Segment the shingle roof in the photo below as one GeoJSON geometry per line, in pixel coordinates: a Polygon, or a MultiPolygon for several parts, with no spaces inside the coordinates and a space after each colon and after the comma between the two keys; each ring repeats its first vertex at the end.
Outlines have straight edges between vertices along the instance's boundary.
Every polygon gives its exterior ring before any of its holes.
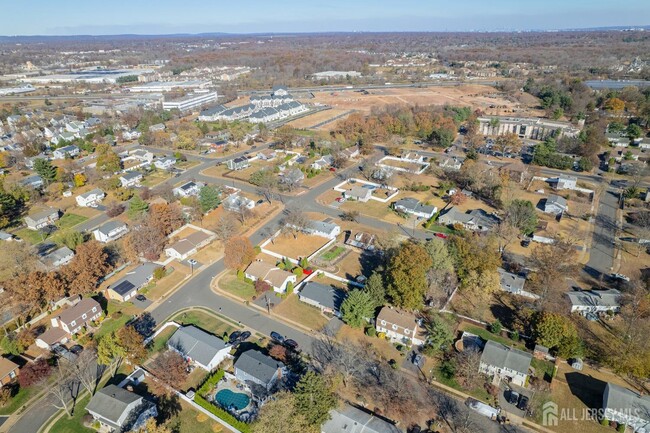
{"type": "Polygon", "coordinates": [[[352,406],[345,404],[342,408],[330,410],[330,419],[325,422],[321,428],[322,433],[401,433],[402,431],[394,425],[387,422],[352,406]]]}
{"type": "Polygon", "coordinates": [[[89,191],[83,194],[80,194],[80,197],[87,198],[91,196],[92,195],[104,195],[104,191],[99,188],[95,188],[95,189],[89,191]]]}
{"type": "Polygon", "coordinates": [[[17,368],[19,367],[17,364],[10,360],[4,357],[0,356],[0,379],[4,378],[17,368]]]}
{"type": "Polygon", "coordinates": [[[127,225],[123,222],[118,220],[113,220],[115,221],[109,221],[104,224],[97,229],[100,232],[108,236],[110,232],[116,229],[127,225]]]}
{"type": "Polygon", "coordinates": [[[103,418],[112,422],[115,428],[121,427],[117,422],[127,409],[129,405],[144,398],[134,393],[118,387],[115,385],[109,385],[96,393],[87,404],[86,409],[101,416],[103,418]]]}
{"type": "Polygon", "coordinates": [[[568,292],[567,295],[570,301],[573,306],[592,306],[615,307],[620,307],[620,299],[621,295],[619,291],[615,289],[607,289],[609,290],[577,291],[568,292]]]}
{"type": "Polygon", "coordinates": [[[150,279],[153,274],[154,270],[161,266],[154,263],[147,262],[130,271],[122,278],[108,287],[121,295],[129,292],[133,287],[140,288],[150,279]],[[123,284],[127,282],[130,284],[123,284]],[[118,292],[119,289],[122,293],[118,292]]]}
{"type": "Polygon", "coordinates": [[[335,311],[339,311],[341,305],[347,294],[344,290],[334,287],[311,281],[308,281],[300,291],[300,296],[316,302],[320,305],[335,311]]]}
{"type": "Polygon", "coordinates": [[[404,312],[388,307],[383,307],[378,315],[376,320],[380,323],[383,321],[387,322],[387,324],[394,324],[401,328],[399,332],[403,334],[402,329],[407,329],[413,330],[416,325],[416,320],[415,316],[410,313],[404,312]]]}
{"type": "Polygon", "coordinates": [[[234,364],[235,368],[240,370],[266,384],[270,382],[278,369],[284,368],[284,364],[269,357],[256,350],[249,350],[242,353],[234,364]]]}
{"type": "Polygon", "coordinates": [[[37,338],[41,340],[50,346],[51,346],[61,341],[67,334],[64,330],[58,327],[51,327],[37,338]]]}
{"type": "Polygon", "coordinates": [[[137,171],[131,171],[133,172],[128,172],[121,175],[120,177],[126,180],[129,180],[137,178],[142,176],[142,173],[141,173],[137,171]]]}
{"type": "Polygon", "coordinates": [[[100,304],[92,298],[85,298],[73,306],[62,311],[58,316],[60,321],[68,325],[73,321],[77,321],[79,324],[84,322],[88,319],[82,319],[83,314],[87,314],[89,318],[102,311],[100,304]],[[92,314],[92,308],[96,307],[96,312],[92,314]]]}
{"type": "Polygon", "coordinates": [[[567,206],[567,200],[563,197],[556,195],[553,194],[548,197],[546,202],[546,206],[553,205],[554,205],[558,206],[562,208],[566,208],[567,206]]]}
{"type": "Polygon", "coordinates": [[[525,278],[519,276],[515,274],[508,272],[501,268],[497,269],[500,279],[500,284],[502,289],[511,292],[515,292],[523,290],[525,282],[525,278]]]}
{"type": "Polygon", "coordinates": [[[526,352],[521,351],[490,340],[488,340],[481,356],[481,363],[501,368],[505,368],[524,374],[528,374],[528,370],[532,359],[532,355],[526,352]]]}
{"type": "Polygon", "coordinates": [[[192,325],[179,328],[168,341],[168,345],[182,353],[193,360],[207,367],[217,354],[220,351],[228,346],[223,340],[192,325]]]}
{"type": "Polygon", "coordinates": [[[605,393],[607,398],[603,402],[604,409],[608,408],[616,411],[634,414],[638,417],[647,420],[650,425],[650,396],[642,396],[633,391],[611,383],[607,383],[605,393]]]}
{"type": "Polygon", "coordinates": [[[44,210],[30,214],[27,217],[37,222],[43,219],[49,218],[51,215],[56,214],[58,215],[59,211],[58,209],[49,208],[44,210]]]}
{"type": "Polygon", "coordinates": [[[211,236],[201,231],[197,231],[167,247],[176,251],[181,254],[187,254],[195,248],[201,243],[208,239],[211,236]]]}

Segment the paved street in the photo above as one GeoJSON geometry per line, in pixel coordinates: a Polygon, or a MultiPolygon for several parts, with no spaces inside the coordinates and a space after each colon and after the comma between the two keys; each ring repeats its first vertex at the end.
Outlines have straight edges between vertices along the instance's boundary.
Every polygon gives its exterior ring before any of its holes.
{"type": "Polygon", "coordinates": [[[602,274],[608,274],[613,266],[613,260],[615,252],[614,243],[616,232],[616,214],[618,206],[618,191],[613,188],[609,188],[602,193],[597,209],[595,220],[595,225],[590,253],[590,258],[584,270],[593,277],[597,278],[602,274]]]}

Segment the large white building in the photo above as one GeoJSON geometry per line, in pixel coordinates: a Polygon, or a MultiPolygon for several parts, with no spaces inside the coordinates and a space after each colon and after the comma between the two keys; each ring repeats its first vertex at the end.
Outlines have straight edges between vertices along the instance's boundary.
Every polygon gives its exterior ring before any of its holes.
{"type": "Polygon", "coordinates": [[[162,82],[156,81],[134,86],[128,88],[129,91],[138,93],[145,92],[158,93],[171,91],[177,89],[204,89],[208,88],[212,85],[212,81],[202,80],[190,80],[188,81],[174,81],[162,82]]]}
{"type": "Polygon", "coordinates": [[[543,140],[554,134],[558,136],[577,136],[581,130],[570,123],[538,118],[517,118],[493,116],[495,117],[478,117],[480,133],[484,135],[497,136],[513,133],[522,138],[538,140],[543,140]]]}
{"type": "Polygon", "coordinates": [[[216,102],[218,98],[218,95],[216,91],[200,93],[192,93],[178,99],[170,100],[164,100],[161,107],[165,110],[177,109],[181,111],[185,111],[208,104],[216,102]]]}
{"type": "Polygon", "coordinates": [[[326,80],[328,81],[332,79],[337,80],[337,79],[356,78],[363,76],[360,72],[354,71],[324,71],[312,74],[311,77],[314,80],[326,80]]]}

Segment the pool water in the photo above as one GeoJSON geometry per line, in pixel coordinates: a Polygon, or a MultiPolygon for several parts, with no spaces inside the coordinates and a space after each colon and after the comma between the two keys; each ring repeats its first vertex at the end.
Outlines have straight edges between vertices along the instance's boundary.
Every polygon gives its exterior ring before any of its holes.
{"type": "Polygon", "coordinates": [[[236,393],[228,389],[224,389],[216,393],[215,399],[222,407],[227,408],[233,408],[238,411],[243,409],[249,405],[250,399],[248,395],[243,393],[236,393]]]}

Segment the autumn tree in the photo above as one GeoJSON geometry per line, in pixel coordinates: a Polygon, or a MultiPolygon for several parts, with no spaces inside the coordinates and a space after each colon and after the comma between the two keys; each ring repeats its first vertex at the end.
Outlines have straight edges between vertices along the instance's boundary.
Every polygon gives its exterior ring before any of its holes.
{"type": "Polygon", "coordinates": [[[124,248],[127,255],[131,258],[136,258],[140,256],[144,257],[149,260],[156,260],[162,252],[167,239],[155,221],[147,217],[144,221],[132,228],[131,232],[126,237],[124,243],[124,248]]]}
{"type": "Polygon", "coordinates": [[[97,170],[103,173],[116,173],[120,171],[122,167],[120,158],[111,148],[110,144],[100,144],[96,147],[95,151],[97,155],[96,164],[97,170]]]}
{"type": "Polygon", "coordinates": [[[522,142],[519,138],[516,133],[508,133],[501,135],[495,140],[494,145],[495,149],[503,155],[510,153],[520,153],[522,146],[522,142]]]}
{"type": "Polygon", "coordinates": [[[15,278],[21,274],[30,272],[36,268],[37,262],[36,255],[33,251],[33,247],[27,242],[0,242],[0,257],[3,257],[0,261],[0,281],[7,281],[15,278]]]}
{"type": "Polygon", "coordinates": [[[172,433],[172,430],[166,425],[161,423],[159,424],[154,417],[152,417],[147,419],[143,426],[136,431],[132,431],[132,433],[172,433]]]}
{"type": "Polygon", "coordinates": [[[155,358],[151,366],[151,371],[159,381],[161,381],[164,386],[159,390],[159,394],[167,393],[169,389],[177,388],[180,384],[184,383],[188,375],[188,363],[177,351],[167,350],[155,358]]]}
{"type": "Polygon", "coordinates": [[[387,293],[393,304],[399,307],[411,309],[416,309],[422,304],[427,288],[426,274],[428,270],[432,265],[432,261],[426,250],[419,244],[412,242],[407,242],[402,244],[396,254],[391,258],[387,268],[387,293]]]}
{"type": "Polygon", "coordinates": [[[120,365],[122,360],[126,354],[126,348],[121,345],[119,339],[114,332],[102,336],[98,341],[97,350],[98,362],[102,365],[104,365],[110,368],[113,376],[115,375],[120,365]]]}
{"type": "Polygon", "coordinates": [[[625,110],[625,102],[619,98],[613,97],[606,100],[604,106],[606,110],[611,111],[617,112],[621,112],[625,110]]]}
{"type": "Polygon", "coordinates": [[[549,296],[550,293],[564,291],[566,287],[565,276],[573,273],[576,268],[577,261],[576,252],[573,242],[566,239],[558,238],[551,244],[541,244],[536,246],[531,255],[530,262],[531,268],[535,270],[530,276],[530,286],[535,293],[540,296],[541,303],[547,306],[558,305],[553,296],[549,296]]]}
{"type": "Polygon", "coordinates": [[[269,349],[269,355],[273,358],[284,363],[286,363],[288,359],[288,351],[286,347],[282,345],[278,344],[273,346],[269,349]]]}
{"type": "Polygon", "coordinates": [[[530,234],[535,230],[538,220],[534,205],[528,200],[515,199],[506,206],[505,213],[505,220],[512,225],[520,230],[521,234],[530,234]]]}
{"type": "Polygon", "coordinates": [[[305,418],[308,425],[315,428],[323,424],[329,417],[329,411],[335,406],[337,401],[335,396],[323,376],[309,370],[299,381],[296,386],[294,394],[297,413],[305,418]]]}
{"type": "Polygon", "coordinates": [[[456,354],[456,365],[455,378],[465,389],[473,389],[479,386],[484,378],[483,374],[480,372],[481,352],[475,348],[468,348],[456,354]]]}
{"type": "Polygon", "coordinates": [[[295,394],[284,391],[274,394],[273,398],[263,405],[257,419],[252,425],[252,433],[276,433],[280,432],[287,433],[300,433],[309,432],[312,428],[307,421],[304,415],[298,411],[295,394]]]}
{"type": "Polygon", "coordinates": [[[226,266],[231,269],[242,269],[255,259],[256,253],[249,239],[245,237],[232,237],[225,243],[225,253],[224,262],[226,266]]]}
{"type": "Polygon", "coordinates": [[[497,269],[501,264],[501,259],[499,254],[496,240],[490,236],[483,236],[473,233],[465,233],[461,235],[450,236],[449,241],[450,254],[454,261],[461,288],[474,296],[474,300],[478,303],[485,299],[489,294],[498,290],[500,286],[497,269]]]}
{"type": "Polygon", "coordinates": [[[121,203],[117,202],[112,202],[107,205],[106,215],[112,218],[118,216],[123,213],[125,209],[125,205],[121,203]]]}
{"type": "Polygon", "coordinates": [[[574,356],[578,356],[582,354],[582,343],[578,335],[577,328],[570,318],[557,313],[547,312],[539,312],[534,316],[532,324],[533,337],[536,343],[545,346],[557,353],[559,357],[568,358],[574,356]]]}
{"type": "Polygon", "coordinates": [[[177,204],[166,204],[163,203],[159,204],[154,204],[149,207],[148,219],[166,236],[182,226],[184,222],[183,214],[180,208],[177,204]]]}
{"type": "Polygon", "coordinates": [[[45,358],[40,358],[35,361],[27,364],[24,367],[20,369],[20,374],[18,378],[21,388],[26,388],[38,383],[41,383],[49,377],[51,373],[51,366],[45,358]]]}
{"type": "Polygon", "coordinates": [[[85,294],[94,290],[100,279],[106,275],[111,268],[108,259],[108,255],[104,248],[99,242],[92,240],[77,247],[75,256],[64,271],[66,279],[69,283],[68,295],[85,294]]]}
{"type": "Polygon", "coordinates": [[[373,299],[369,293],[361,289],[357,289],[349,292],[347,297],[341,302],[340,310],[343,321],[350,326],[354,328],[361,328],[366,323],[366,319],[374,317],[374,313],[375,307],[373,299]]]}

